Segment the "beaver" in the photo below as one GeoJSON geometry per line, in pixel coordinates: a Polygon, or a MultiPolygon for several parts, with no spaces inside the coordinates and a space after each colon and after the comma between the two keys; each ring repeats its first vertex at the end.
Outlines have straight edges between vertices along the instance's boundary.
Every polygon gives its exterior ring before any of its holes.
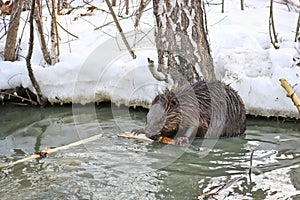
{"type": "Polygon", "coordinates": [[[145,128],[131,130],[133,134],[145,134],[148,138],[157,139],[161,136],[171,137],[175,139],[177,145],[189,144],[195,137],[206,138],[216,138],[242,135],[246,129],[246,113],[244,104],[241,98],[233,88],[219,81],[207,82],[203,80],[199,80],[193,84],[186,84],[158,95],[154,99],[147,115],[145,128]]]}

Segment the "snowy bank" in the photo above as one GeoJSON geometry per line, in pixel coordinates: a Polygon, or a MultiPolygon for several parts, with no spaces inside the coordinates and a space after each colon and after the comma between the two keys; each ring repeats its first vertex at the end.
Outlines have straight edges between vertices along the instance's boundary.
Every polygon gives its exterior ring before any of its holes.
{"type": "MultiPolygon", "coordinates": [[[[157,82],[152,76],[147,67],[147,58],[149,57],[155,61],[157,57],[154,43],[152,10],[148,10],[143,15],[138,29],[134,29],[132,18],[121,20],[121,25],[127,37],[137,56],[136,60],[131,58],[117,32],[114,23],[95,30],[95,28],[112,21],[112,19],[107,13],[100,10],[95,10],[87,15],[88,11],[85,7],[72,11],[69,15],[58,16],[58,21],[70,32],[76,35],[80,38],[78,40],[59,28],[60,45],[61,49],[60,62],[53,66],[44,65],[38,41],[36,38],[32,63],[35,75],[45,96],[53,103],[77,103],[84,104],[92,102],[112,101],[118,105],[137,106],[149,107],[152,100],[159,91],[167,86],[163,83],[157,82]]],[[[297,110],[290,99],[286,97],[286,92],[280,85],[279,78],[286,78],[291,85],[295,85],[294,89],[300,97],[300,88],[296,84],[300,82],[300,69],[293,60],[298,57],[297,44],[293,42],[298,17],[298,13],[288,11],[287,7],[275,3],[274,9],[275,25],[278,33],[280,49],[275,50],[270,43],[268,28],[269,8],[269,1],[255,0],[245,3],[245,10],[241,11],[239,7],[239,0],[233,0],[225,3],[225,13],[221,13],[221,6],[206,6],[210,42],[215,65],[215,70],[218,78],[236,89],[244,101],[248,114],[267,116],[299,117],[297,110]]],[[[25,61],[21,56],[20,61],[12,62],[0,61],[0,90],[21,86],[33,89],[27,73],[25,61]]],[[[21,55],[26,56],[28,47],[27,40],[29,36],[27,25],[21,45],[22,50],[21,55]]],[[[105,3],[97,2],[96,7],[107,10],[105,3]]],[[[4,50],[5,38],[0,41],[0,49],[4,50]]],[[[44,14],[44,19],[49,18],[45,7],[44,14]]],[[[27,17],[27,12],[23,12],[23,19],[27,17]]],[[[25,21],[20,21],[22,27],[25,21]]],[[[117,13],[119,8],[115,7],[117,13]]]]}

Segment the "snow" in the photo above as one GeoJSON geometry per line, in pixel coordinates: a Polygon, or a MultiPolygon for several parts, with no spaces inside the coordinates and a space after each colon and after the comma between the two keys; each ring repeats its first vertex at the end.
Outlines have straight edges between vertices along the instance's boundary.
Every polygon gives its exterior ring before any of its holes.
{"type": "MultiPolygon", "coordinates": [[[[57,16],[59,24],[79,38],[74,37],[59,27],[60,47],[60,62],[52,66],[47,66],[43,60],[38,39],[36,36],[32,64],[34,72],[43,93],[51,103],[75,103],[84,104],[94,102],[111,101],[119,105],[149,107],[152,100],[158,93],[168,85],[157,81],[153,78],[147,67],[149,58],[157,62],[153,25],[154,21],[153,14],[151,9],[144,13],[138,28],[134,28],[134,17],[120,20],[121,27],[138,58],[132,60],[113,22],[101,28],[96,28],[112,21],[112,17],[100,9],[109,10],[103,1],[92,2],[91,4],[97,6],[100,10],[88,11],[86,6],[73,11],[68,15],[61,15],[57,16]]],[[[297,7],[288,7],[282,4],[274,3],[274,14],[275,26],[279,41],[280,49],[275,49],[270,42],[269,33],[269,0],[253,0],[245,1],[245,11],[240,11],[240,0],[225,1],[225,12],[221,13],[221,5],[210,5],[206,6],[209,36],[217,78],[232,86],[241,96],[249,114],[267,116],[299,117],[297,110],[290,98],[286,97],[286,92],[280,85],[279,78],[285,78],[293,87],[299,97],[300,68],[296,65],[300,58],[298,44],[294,42],[296,26],[298,18],[297,7]]],[[[27,72],[25,59],[28,47],[29,28],[26,26],[21,44],[21,48],[19,60],[14,62],[0,61],[0,89],[3,90],[20,86],[27,87],[34,91],[27,72]]],[[[50,31],[50,19],[46,6],[42,12],[47,36],[50,31]]],[[[22,15],[19,32],[20,36],[28,12],[24,11],[22,15]]],[[[0,51],[4,50],[5,42],[5,36],[0,42],[0,51]]],[[[124,12],[119,11],[122,7],[115,6],[115,12],[125,16],[124,12]]],[[[82,1],[76,0],[72,5],[83,5],[82,1]]]]}

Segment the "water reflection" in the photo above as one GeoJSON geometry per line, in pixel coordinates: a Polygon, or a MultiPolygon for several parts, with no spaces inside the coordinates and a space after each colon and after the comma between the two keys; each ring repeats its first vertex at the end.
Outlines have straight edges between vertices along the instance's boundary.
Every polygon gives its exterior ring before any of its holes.
{"type": "MultiPolygon", "coordinates": [[[[282,123],[260,120],[247,120],[247,135],[242,137],[228,138],[216,141],[216,145],[205,157],[199,152],[189,149],[180,157],[169,163],[162,168],[157,169],[157,164],[164,162],[174,152],[181,150],[176,147],[169,147],[167,152],[164,144],[143,142],[116,137],[118,132],[135,128],[144,124],[146,112],[133,110],[122,112],[115,108],[111,109],[110,105],[96,107],[96,119],[83,111],[79,114],[82,122],[78,124],[80,132],[76,129],[71,107],[48,108],[44,109],[34,108],[10,107],[11,106],[0,107],[1,116],[0,121],[0,164],[20,158],[49,146],[59,146],[71,143],[85,137],[96,135],[100,125],[104,137],[97,141],[53,154],[49,158],[17,165],[12,168],[0,170],[0,194],[2,199],[196,199],[197,195],[215,190],[235,177],[242,177],[225,190],[221,191],[216,199],[300,199],[300,166],[299,125],[291,123],[282,123]],[[248,176],[250,153],[254,150],[251,180],[248,176]]],[[[203,140],[195,140],[194,145],[202,146],[203,140]]]]}

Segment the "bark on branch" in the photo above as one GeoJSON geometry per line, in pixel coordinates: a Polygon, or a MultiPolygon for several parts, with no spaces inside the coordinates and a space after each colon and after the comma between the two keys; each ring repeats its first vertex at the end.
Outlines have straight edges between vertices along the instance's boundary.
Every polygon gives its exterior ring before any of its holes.
{"type": "Polygon", "coordinates": [[[34,33],[34,29],[33,24],[35,8],[35,0],[33,0],[32,3],[30,14],[29,22],[30,26],[30,31],[29,46],[28,53],[26,59],[26,63],[29,76],[33,86],[34,87],[36,91],[38,104],[42,106],[46,104],[47,101],[46,98],[44,98],[38,83],[37,82],[34,76],[33,71],[31,65],[31,59],[33,51],[34,33]]]}
{"type": "Polygon", "coordinates": [[[269,34],[271,42],[275,49],[277,49],[280,47],[276,44],[278,44],[278,40],[275,28],[275,26],[273,14],[273,0],[270,0],[270,8],[269,23],[269,34]],[[273,37],[272,35],[273,33],[273,37]]]}
{"type": "Polygon", "coordinates": [[[119,23],[115,13],[110,2],[110,0],[105,0],[108,7],[115,22],[117,28],[120,34],[125,45],[133,59],[137,58],[136,57],[135,53],[134,52],[131,48],[127,40],[119,23]]]}
{"type": "Polygon", "coordinates": [[[42,7],[41,0],[37,0],[37,7],[35,8],[36,10],[34,17],[36,24],[39,35],[38,34],[41,47],[41,49],[44,59],[46,62],[46,63],[51,65],[51,58],[50,53],[47,46],[44,34],[44,32],[42,20],[42,7]]]}
{"type": "Polygon", "coordinates": [[[13,8],[11,14],[10,20],[9,27],[7,34],[6,42],[4,52],[4,57],[6,61],[14,61],[16,56],[15,55],[15,49],[16,47],[18,30],[20,18],[21,13],[24,2],[24,0],[15,0],[13,4],[13,8]]]}
{"type": "Polygon", "coordinates": [[[51,42],[52,46],[51,51],[51,64],[53,65],[58,62],[59,62],[59,58],[60,52],[59,48],[58,33],[57,23],[56,18],[55,5],[55,0],[51,0],[51,4],[52,8],[51,15],[52,18],[51,23],[51,42]]]}
{"type": "Polygon", "coordinates": [[[143,13],[145,9],[151,1],[152,0],[146,0],[144,3],[144,0],[141,0],[140,3],[140,5],[137,11],[136,15],[136,19],[134,25],[134,27],[138,27],[139,23],[140,20],[143,13]]]}
{"type": "Polygon", "coordinates": [[[186,1],[172,0],[153,0],[153,10],[155,18],[155,35],[158,58],[158,63],[159,67],[158,70],[165,74],[169,74],[172,78],[175,84],[183,84],[187,82],[192,83],[196,81],[202,76],[208,81],[217,80],[214,71],[213,61],[210,50],[205,23],[205,15],[204,6],[201,1],[197,0],[186,1]]]}

